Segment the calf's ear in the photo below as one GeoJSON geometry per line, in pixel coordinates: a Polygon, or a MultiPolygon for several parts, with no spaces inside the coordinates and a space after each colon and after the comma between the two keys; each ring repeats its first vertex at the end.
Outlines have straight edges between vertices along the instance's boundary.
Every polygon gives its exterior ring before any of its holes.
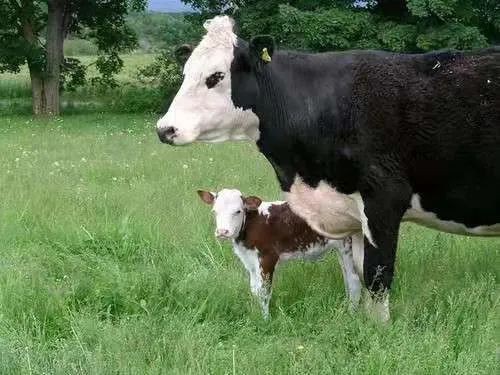
{"type": "Polygon", "coordinates": [[[177,61],[182,67],[186,62],[190,56],[193,50],[193,46],[192,46],[188,44],[184,44],[178,47],[177,47],[174,53],[177,61]]]}
{"type": "Polygon", "coordinates": [[[215,194],[211,192],[200,190],[197,191],[197,192],[202,201],[207,204],[211,205],[214,203],[215,199],[215,194]]]}
{"type": "Polygon", "coordinates": [[[272,62],[273,55],[275,50],[275,41],[273,37],[269,35],[260,35],[252,38],[249,45],[251,61],[259,66],[262,66],[262,64],[267,64],[272,62]]]}
{"type": "Polygon", "coordinates": [[[260,205],[261,205],[262,201],[259,197],[254,196],[250,196],[248,197],[244,197],[243,199],[245,206],[246,209],[249,210],[257,210],[260,205]]]}

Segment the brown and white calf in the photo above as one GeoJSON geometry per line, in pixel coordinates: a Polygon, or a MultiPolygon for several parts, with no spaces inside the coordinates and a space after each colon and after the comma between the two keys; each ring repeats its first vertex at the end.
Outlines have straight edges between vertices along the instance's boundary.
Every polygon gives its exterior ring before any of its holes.
{"type": "Polygon", "coordinates": [[[273,274],[279,262],[292,259],[313,260],[319,259],[332,249],[338,249],[337,254],[343,273],[346,291],[353,306],[357,306],[360,296],[360,280],[354,268],[350,238],[342,240],[335,240],[329,239],[319,234],[309,227],[305,221],[291,211],[288,203],[279,201],[275,202],[264,202],[259,198],[254,196],[244,197],[239,190],[231,189],[224,189],[217,193],[199,190],[198,193],[202,201],[212,206],[216,221],[216,228],[215,235],[219,238],[232,240],[234,252],[241,261],[249,274],[252,293],[259,298],[264,317],[269,318],[269,304],[271,296],[273,274]]]}

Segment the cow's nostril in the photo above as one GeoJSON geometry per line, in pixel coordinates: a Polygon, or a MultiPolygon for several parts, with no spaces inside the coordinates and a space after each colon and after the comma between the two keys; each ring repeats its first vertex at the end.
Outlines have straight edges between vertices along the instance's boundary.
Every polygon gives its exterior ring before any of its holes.
{"type": "Polygon", "coordinates": [[[175,137],[176,129],[175,127],[169,126],[170,127],[162,128],[158,128],[157,131],[160,141],[164,143],[169,143],[169,144],[173,143],[173,138],[175,137]]]}
{"type": "Polygon", "coordinates": [[[176,128],[172,126],[167,127],[164,131],[165,135],[167,136],[171,136],[175,134],[176,130],[176,128]]]}

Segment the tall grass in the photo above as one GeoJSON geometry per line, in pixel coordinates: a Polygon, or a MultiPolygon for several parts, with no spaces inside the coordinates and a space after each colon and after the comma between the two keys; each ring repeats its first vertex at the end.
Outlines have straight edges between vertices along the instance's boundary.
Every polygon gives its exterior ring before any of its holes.
{"type": "Polygon", "coordinates": [[[0,345],[0,374],[255,374],[270,373],[325,374],[495,374],[498,369],[498,289],[500,240],[453,236],[406,224],[402,231],[394,290],[391,295],[393,323],[383,328],[359,314],[348,313],[340,271],[333,256],[320,263],[291,263],[278,269],[269,322],[262,321],[259,308],[250,295],[245,272],[231,253],[230,245],[214,241],[211,215],[195,194],[197,188],[235,187],[271,200],[280,197],[272,169],[251,144],[242,143],[171,148],[158,144],[153,129],[154,118],[98,114],[83,116],[69,116],[53,121],[35,121],[23,116],[4,116],[0,122],[0,345]]]}

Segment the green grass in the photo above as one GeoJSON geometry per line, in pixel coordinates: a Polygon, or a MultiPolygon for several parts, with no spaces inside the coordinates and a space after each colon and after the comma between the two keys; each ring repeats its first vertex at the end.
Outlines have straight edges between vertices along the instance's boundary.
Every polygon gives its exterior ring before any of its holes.
{"type": "Polygon", "coordinates": [[[1,117],[0,125],[0,374],[417,374],[498,374],[499,353],[498,290],[500,240],[451,236],[406,224],[402,230],[395,284],[391,298],[393,322],[385,328],[370,321],[362,313],[352,315],[347,311],[340,271],[333,255],[318,263],[289,263],[278,270],[271,309],[272,321],[262,321],[258,305],[250,295],[245,272],[231,252],[230,246],[214,241],[210,213],[194,193],[197,188],[215,189],[232,186],[268,199],[279,198],[279,190],[270,167],[251,144],[242,143],[171,148],[159,144],[154,134],[153,118],[131,115],[75,115],[52,121],[33,121],[27,117],[1,117]]]}

